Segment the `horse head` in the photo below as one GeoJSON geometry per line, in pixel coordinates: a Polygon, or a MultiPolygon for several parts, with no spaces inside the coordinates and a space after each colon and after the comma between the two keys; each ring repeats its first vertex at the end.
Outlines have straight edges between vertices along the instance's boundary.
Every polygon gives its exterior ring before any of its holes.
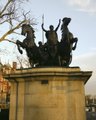
{"type": "Polygon", "coordinates": [[[27,36],[31,36],[31,37],[35,38],[34,33],[35,32],[33,28],[34,27],[32,27],[28,24],[23,24],[22,27],[21,35],[24,35],[24,37],[27,33],[27,36]]]}
{"type": "Polygon", "coordinates": [[[22,29],[21,34],[22,35],[26,36],[26,37],[23,41],[24,44],[28,47],[32,47],[36,45],[35,42],[34,38],[35,39],[34,31],[35,32],[33,28],[34,27],[30,27],[32,26],[28,24],[23,24],[22,27],[21,31],[22,29]]]}
{"type": "Polygon", "coordinates": [[[71,18],[66,17],[62,19],[63,24],[66,26],[69,26],[67,25],[71,22],[71,18]]]}

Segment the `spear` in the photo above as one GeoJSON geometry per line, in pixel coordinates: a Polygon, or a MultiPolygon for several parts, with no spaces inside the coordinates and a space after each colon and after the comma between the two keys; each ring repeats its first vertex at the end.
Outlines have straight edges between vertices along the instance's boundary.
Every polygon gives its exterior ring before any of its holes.
{"type": "MultiPolygon", "coordinates": [[[[44,32],[42,28],[42,44],[44,44],[44,32]]],[[[44,13],[42,16],[42,24],[44,24],[44,13]]]]}

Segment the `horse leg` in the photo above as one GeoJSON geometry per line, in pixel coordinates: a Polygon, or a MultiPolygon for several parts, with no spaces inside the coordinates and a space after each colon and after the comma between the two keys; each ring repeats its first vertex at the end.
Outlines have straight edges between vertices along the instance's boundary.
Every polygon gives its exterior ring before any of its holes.
{"type": "Polygon", "coordinates": [[[18,40],[16,41],[17,47],[18,49],[21,54],[24,52],[20,49],[21,46],[24,50],[25,47],[27,50],[28,47],[22,42],[18,40]]]}
{"type": "Polygon", "coordinates": [[[23,49],[27,47],[24,43],[18,40],[16,42],[17,46],[18,45],[23,48],[23,49]]]}
{"type": "Polygon", "coordinates": [[[20,48],[20,45],[17,44],[18,52],[19,50],[20,54],[23,54],[23,52],[20,48]]]}

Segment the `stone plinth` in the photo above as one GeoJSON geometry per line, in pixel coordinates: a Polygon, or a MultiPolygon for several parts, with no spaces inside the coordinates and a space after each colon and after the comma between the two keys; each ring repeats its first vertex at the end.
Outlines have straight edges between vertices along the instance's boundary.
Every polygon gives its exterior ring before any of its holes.
{"type": "Polygon", "coordinates": [[[67,68],[55,67],[53,68],[35,68],[23,70],[18,70],[14,73],[12,73],[5,75],[5,79],[6,77],[11,83],[11,92],[10,111],[10,120],[86,120],[85,111],[85,96],[84,85],[90,77],[92,73],[91,71],[81,71],[80,68],[76,67],[72,68],[67,68]]]}

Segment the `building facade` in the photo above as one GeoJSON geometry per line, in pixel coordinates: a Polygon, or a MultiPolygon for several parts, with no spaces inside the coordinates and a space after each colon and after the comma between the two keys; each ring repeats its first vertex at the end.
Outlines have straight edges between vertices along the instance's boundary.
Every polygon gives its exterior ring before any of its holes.
{"type": "Polygon", "coordinates": [[[0,65],[0,109],[8,109],[9,108],[10,100],[10,93],[11,85],[9,81],[3,78],[3,74],[9,73],[14,71],[15,69],[16,71],[16,67],[17,63],[15,62],[13,62],[13,66],[11,68],[10,64],[5,64],[4,66],[1,62],[0,65]]]}

